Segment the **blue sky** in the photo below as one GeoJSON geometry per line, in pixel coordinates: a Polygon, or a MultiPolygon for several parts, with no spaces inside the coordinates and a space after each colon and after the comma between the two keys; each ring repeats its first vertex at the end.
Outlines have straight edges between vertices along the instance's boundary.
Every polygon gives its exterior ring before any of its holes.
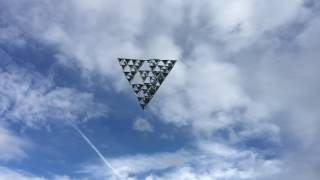
{"type": "Polygon", "coordinates": [[[319,178],[320,159],[318,154],[320,150],[319,93],[320,86],[319,79],[320,25],[319,16],[320,4],[313,0],[205,0],[201,1],[185,0],[164,1],[130,0],[67,0],[59,2],[52,0],[0,0],[0,180],[12,179],[31,180],[117,179],[132,180],[162,180],[166,179],[197,180],[279,179],[306,180],[315,180],[319,178]],[[141,109],[117,61],[118,57],[140,58],[179,59],[177,63],[145,111],[141,109]],[[91,140],[108,162],[104,161],[70,124],[74,124],[91,140]]]}

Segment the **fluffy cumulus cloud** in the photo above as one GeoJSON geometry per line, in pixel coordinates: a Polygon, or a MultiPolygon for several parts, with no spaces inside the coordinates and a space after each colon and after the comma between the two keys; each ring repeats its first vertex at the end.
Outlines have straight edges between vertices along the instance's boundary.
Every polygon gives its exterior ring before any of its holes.
{"type": "MultiPolygon", "coordinates": [[[[17,23],[20,29],[29,36],[49,44],[57,46],[62,54],[75,59],[81,64],[83,68],[93,71],[99,71],[111,78],[118,78],[115,74],[117,73],[118,65],[115,60],[117,57],[153,57],[158,54],[163,58],[177,58],[179,52],[171,36],[173,32],[171,27],[180,22],[178,13],[182,13],[178,11],[182,3],[178,1],[173,4],[166,0],[158,5],[142,0],[132,1],[103,1],[97,0],[89,3],[85,1],[75,1],[71,0],[58,3],[49,0],[43,1],[34,0],[32,1],[24,1],[2,2],[4,11],[3,17],[17,23]],[[164,31],[152,24],[156,20],[162,28],[168,26],[164,31]],[[146,21],[146,14],[152,19],[146,21]],[[164,8],[169,14],[163,13],[164,8]],[[176,18],[170,18],[174,13],[176,18]],[[21,8],[23,9],[23,13],[19,13],[21,8]],[[58,9],[59,13],[56,13],[58,9]]],[[[7,25],[9,29],[12,25],[7,25]]],[[[20,36],[21,39],[25,38],[20,36]]]]}
{"type": "MultiPolygon", "coordinates": [[[[174,179],[186,179],[190,180],[203,179],[248,179],[271,178],[281,170],[281,162],[277,160],[266,160],[258,154],[252,151],[235,149],[231,147],[222,144],[206,142],[199,143],[197,152],[192,152],[184,150],[168,153],[159,153],[155,154],[130,156],[113,159],[111,161],[113,166],[124,179],[174,179]]],[[[88,164],[83,167],[81,173],[88,174],[94,178],[100,179],[103,178],[114,178],[113,173],[103,168],[101,164],[88,164]]]]}
{"type": "Polygon", "coordinates": [[[1,167],[0,165],[0,179],[2,180],[11,179],[28,180],[44,180],[46,179],[42,177],[38,177],[22,171],[18,170],[9,169],[5,167],[1,167]]]}
{"type": "MultiPolygon", "coordinates": [[[[0,166],[0,180],[14,179],[21,180],[48,180],[48,178],[43,177],[41,176],[37,176],[21,170],[17,169],[11,169],[6,167],[0,166]]],[[[50,178],[52,180],[71,180],[70,177],[63,175],[64,176],[60,176],[57,175],[50,178]]]]}
{"type": "Polygon", "coordinates": [[[24,151],[32,147],[32,143],[28,140],[24,138],[20,137],[16,135],[8,129],[4,127],[0,126],[0,161],[19,160],[27,157],[27,153],[24,151]]]}
{"type": "MultiPolygon", "coordinates": [[[[28,152],[35,146],[31,139],[23,136],[26,134],[20,134],[10,130],[12,124],[18,125],[24,127],[34,128],[45,127],[55,124],[62,124],[67,125],[70,123],[77,123],[89,120],[94,117],[107,115],[107,106],[95,102],[93,94],[82,92],[75,89],[62,87],[57,87],[51,79],[33,71],[27,68],[19,67],[10,57],[6,52],[0,49],[0,112],[0,163],[7,163],[10,161],[22,161],[26,158],[29,158],[28,152]]],[[[30,174],[21,170],[12,169],[4,166],[0,166],[0,179],[38,180],[46,179],[46,178],[30,174]]],[[[68,179],[68,176],[57,176],[49,178],[54,180],[68,179]]]]}
{"type": "Polygon", "coordinates": [[[89,93],[78,92],[77,90],[70,88],[56,87],[51,80],[37,73],[34,73],[27,69],[20,68],[7,57],[5,60],[5,55],[3,51],[0,55],[3,59],[2,66],[0,69],[0,111],[1,119],[3,120],[15,122],[21,122],[30,127],[35,127],[49,123],[48,121],[56,120],[62,122],[74,122],[88,119],[95,116],[106,115],[106,107],[94,102],[93,95],[89,93]]]}
{"type": "Polygon", "coordinates": [[[296,18],[298,14],[303,8],[303,0],[285,1],[279,2],[275,0],[270,1],[248,0],[232,0],[228,1],[219,0],[215,1],[205,1],[201,3],[197,3],[200,8],[195,10],[195,16],[193,19],[198,22],[196,18],[201,14],[205,14],[208,19],[208,30],[210,33],[209,37],[218,41],[224,44],[227,51],[236,51],[246,47],[251,44],[260,39],[266,32],[273,31],[281,26],[282,26],[296,18]]]}
{"type": "MultiPolygon", "coordinates": [[[[143,155],[122,157],[111,161],[127,177],[137,178],[144,173],[146,179],[267,179],[271,177],[275,179],[314,179],[318,177],[317,169],[320,161],[316,153],[319,149],[319,104],[318,61],[320,44],[317,38],[320,31],[319,14],[319,3],[311,0],[278,1],[274,0],[242,0],[166,1],[156,2],[144,0],[128,1],[103,0],[84,1],[67,0],[59,3],[48,0],[1,1],[1,22],[13,22],[2,25],[0,39],[4,42],[11,42],[16,46],[23,46],[28,38],[55,47],[59,56],[57,60],[65,64],[76,63],[86,72],[98,73],[111,80],[113,89],[124,91],[125,84],[115,58],[121,57],[152,58],[150,57],[180,59],[170,74],[152,103],[151,108],[161,121],[179,127],[188,126],[195,138],[195,152],[181,151],[170,154],[143,155]],[[246,142],[253,139],[261,141],[266,140],[274,146],[284,146],[289,153],[279,153],[270,158],[261,149],[253,150],[246,149],[246,142]],[[226,132],[222,138],[215,137],[218,131],[226,132]],[[157,167],[149,163],[162,158],[157,167]],[[308,162],[301,162],[305,157],[308,162]]],[[[1,70],[0,111],[7,120],[18,121],[23,115],[25,124],[33,126],[36,121],[44,122],[48,117],[75,120],[86,109],[95,114],[100,112],[92,111],[92,95],[67,88],[53,88],[51,83],[35,74],[29,75],[22,69],[9,67],[1,70]],[[89,106],[78,102],[89,102],[89,106]]],[[[151,131],[148,123],[137,120],[133,127],[138,130],[151,131]]],[[[90,166],[92,171],[103,176],[109,176],[106,170],[90,166]]]]}
{"type": "Polygon", "coordinates": [[[237,108],[245,106],[249,103],[249,99],[240,87],[239,72],[234,65],[218,61],[215,53],[213,53],[208,46],[204,45],[196,48],[193,57],[197,59],[187,63],[181,67],[177,67],[176,72],[174,69],[171,78],[168,82],[169,86],[164,93],[164,97],[160,99],[158,110],[165,117],[164,120],[176,123],[180,125],[191,123],[197,131],[198,130],[210,131],[213,129],[224,127],[228,125],[232,120],[233,122],[232,111],[236,111],[237,108]],[[180,75],[175,76],[182,79],[174,79],[175,74],[180,74],[180,75]],[[215,118],[215,122],[211,120],[215,118]]]}
{"type": "Polygon", "coordinates": [[[144,132],[153,132],[154,130],[153,126],[152,125],[148,120],[142,118],[138,118],[134,121],[133,128],[134,130],[144,132]]]}
{"type": "MultiPolygon", "coordinates": [[[[136,178],[140,174],[147,173],[151,171],[159,171],[175,167],[180,166],[189,161],[188,157],[189,153],[182,151],[176,151],[178,152],[169,153],[169,152],[145,155],[141,154],[132,156],[128,156],[117,158],[111,159],[110,162],[116,170],[120,177],[125,178],[136,178]]],[[[110,178],[114,177],[114,173],[104,168],[101,164],[97,163],[92,164],[87,164],[83,166],[82,170],[80,172],[87,175],[97,179],[106,178],[110,178]]]]}

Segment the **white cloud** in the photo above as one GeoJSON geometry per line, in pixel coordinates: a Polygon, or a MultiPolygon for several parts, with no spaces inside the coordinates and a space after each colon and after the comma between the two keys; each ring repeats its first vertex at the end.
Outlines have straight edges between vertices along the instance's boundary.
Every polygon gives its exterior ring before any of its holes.
{"type": "Polygon", "coordinates": [[[53,178],[53,180],[70,180],[72,179],[68,176],[64,175],[55,175],[53,178]]]}
{"type": "MultiPolygon", "coordinates": [[[[1,120],[0,127],[0,161],[8,162],[6,161],[20,160],[29,157],[27,151],[34,146],[32,141],[26,137],[22,137],[16,134],[8,128],[11,122],[20,123],[24,126],[35,128],[42,126],[48,126],[54,123],[64,123],[85,121],[91,118],[99,116],[106,116],[107,110],[106,106],[95,102],[93,94],[85,93],[69,88],[56,87],[51,80],[37,73],[33,72],[29,69],[18,67],[5,52],[1,50],[0,55],[1,60],[0,73],[0,116],[1,120]]],[[[0,179],[38,180],[47,178],[32,175],[23,171],[0,166],[0,179]]],[[[68,179],[68,176],[57,176],[52,179],[68,179]]]]}
{"type": "Polygon", "coordinates": [[[20,47],[24,46],[26,43],[25,41],[22,37],[21,32],[18,28],[9,26],[7,27],[0,27],[0,42],[3,42],[7,44],[14,45],[20,47]]]}
{"type": "Polygon", "coordinates": [[[225,63],[217,60],[215,53],[211,50],[210,46],[202,45],[201,47],[197,47],[197,49],[192,56],[197,59],[184,64],[177,64],[176,66],[182,66],[182,68],[172,71],[170,75],[172,78],[168,80],[168,87],[172,86],[176,89],[163,89],[164,92],[162,97],[157,99],[156,106],[159,110],[165,121],[172,122],[179,124],[192,124],[196,131],[201,131],[210,132],[215,129],[226,127],[236,120],[235,119],[231,112],[235,109],[244,106],[250,106],[250,100],[243,91],[240,85],[239,73],[236,67],[231,64],[225,63]]]}
{"type": "Polygon", "coordinates": [[[6,167],[0,166],[0,180],[6,180],[10,179],[21,180],[46,180],[46,178],[42,177],[38,177],[30,174],[26,172],[20,170],[10,169],[6,167]]]}
{"type": "Polygon", "coordinates": [[[145,132],[149,132],[150,133],[154,131],[154,129],[152,125],[148,120],[140,118],[138,118],[134,121],[133,125],[133,129],[137,131],[145,132]]]}
{"type": "MultiPolygon", "coordinates": [[[[116,79],[115,83],[119,85],[120,71],[116,62],[116,58],[125,56],[136,57],[152,57],[182,59],[180,65],[187,68],[179,68],[180,74],[186,75],[180,79],[174,79],[182,85],[174,90],[178,93],[166,94],[177,103],[167,101],[166,105],[176,107],[162,114],[170,114],[171,120],[180,124],[186,124],[192,113],[184,114],[187,106],[193,105],[195,109],[199,108],[198,113],[206,112],[201,123],[195,122],[196,127],[203,123],[210,123],[207,125],[220,127],[219,123],[215,125],[208,121],[211,112],[221,109],[227,111],[240,105],[247,105],[248,98],[241,88],[238,67],[230,63],[222,63],[216,59],[225,59],[221,53],[226,52],[230,53],[228,49],[237,49],[248,46],[256,41],[267,31],[274,30],[294,19],[302,9],[302,0],[296,0],[287,2],[246,0],[236,1],[206,1],[198,2],[166,1],[156,4],[140,0],[134,3],[127,1],[116,2],[95,0],[89,3],[83,2],[68,1],[58,4],[47,1],[41,4],[36,1],[20,3],[30,7],[23,15],[17,14],[13,16],[18,23],[23,24],[26,32],[43,41],[50,44],[56,44],[62,53],[75,58],[85,69],[102,72],[112,79],[116,79]],[[185,44],[181,44],[178,36],[182,36],[184,42],[191,44],[194,48],[189,50],[187,57],[182,56],[185,44]],[[186,95],[190,102],[177,98],[186,95]],[[225,48],[218,47],[221,40],[225,43],[225,48]],[[199,31],[203,34],[208,34],[207,38],[200,36],[199,31]],[[186,59],[197,60],[191,61],[185,66],[186,59]],[[184,14],[184,10],[190,10],[190,14],[184,14]],[[36,23],[30,23],[29,19],[34,19],[36,23]],[[208,24],[202,27],[203,20],[208,24]],[[203,108],[214,109],[210,112],[203,108]],[[47,14],[41,17],[37,14],[47,14]],[[268,13],[272,10],[272,16],[268,13]],[[204,95],[210,97],[204,99],[204,95]],[[60,10],[58,15],[56,9],[60,10]],[[191,81],[189,78],[192,73],[191,81]]],[[[13,9],[18,8],[19,4],[14,4],[13,9]]]]}
{"type": "Polygon", "coordinates": [[[316,82],[319,75],[317,68],[319,62],[317,61],[319,45],[319,41],[314,39],[315,33],[320,30],[319,22],[316,17],[314,20],[310,20],[309,25],[303,28],[301,32],[297,33],[289,42],[282,42],[282,44],[268,46],[262,48],[268,48],[269,52],[262,55],[252,52],[252,57],[248,57],[243,63],[251,66],[245,67],[241,67],[241,75],[247,80],[243,85],[249,93],[247,94],[258,102],[263,104],[270,116],[282,115],[275,123],[286,131],[290,130],[293,137],[298,138],[300,142],[307,147],[317,141],[316,137],[319,131],[317,120],[320,115],[317,110],[319,99],[318,92],[319,86],[316,82]],[[300,130],[302,129],[309,129],[306,131],[300,130]]]}
{"type": "Polygon", "coordinates": [[[263,1],[259,0],[233,0],[225,1],[221,0],[213,1],[208,0],[195,3],[193,3],[192,13],[191,18],[195,26],[199,26],[201,22],[198,17],[204,17],[208,19],[208,23],[205,27],[207,30],[208,38],[222,43],[226,47],[222,50],[230,53],[234,51],[238,51],[260,40],[261,37],[266,33],[271,32],[284,25],[288,24],[304,11],[303,5],[304,1],[303,0],[283,1],[280,2],[276,0],[263,1]]]}
{"type": "Polygon", "coordinates": [[[16,160],[20,160],[27,157],[27,153],[25,151],[33,146],[32,145],[32,144],[28,139],[20,137],[14,134],[13,132],[6,128],[0,125],[0,160],[3,161],[16,160]]]}
{"type": "MultiPolygon", "coordinates": [[[[155,113],[160,113],[163,121],[178,125],[191,125],[195,135],[204,132],[208,135],[218,129],[232,128],[236,124],[246,125],[244,130],[235,135],[238,142],[246,138],[255,136],[259,134],[270,135],[275,143],[294,139],[298,147],[304,149],[296,155],[304,156],[308,153],[315,154],[311,149],[319,144],[317,138],[319,134],[319,116],[318,74],[319,41],[317,37],[319,30],[319,21],[315,20],[309,22],[312,12],[303,5],[304,0],[279,1],[275,0],[183,1],[164,1],[155,3],[141,0],[135,1],[107,1],[95,0],[90,2],[69,0],[62,3],[55,3],[49,0],[41,2],[35,0],[31,1],[5,1],[7,11],[3,14],[18,24],[7,28],[11,31],[21,30],[26,36],[30,36],[42,42],[55,45],[60,53],[79,63],[85,70],[101,73],[115,82],[120,90],[123,85],[120,69],[116,61],[116,57],[147,57],[156,56],[168,58],[176,58],[181,60],[168,77],[151,105],[155,113]],[[24,11],[18,11],[21,7],[24,11]]],[[[256,178],[255,171],[244,171],[231,169],[220,168],[222,175],[216,175],[217,171],[206,173],[217,178],[231,178],[236,176],[256,178]]],[[[187,166],[166,176],[173,177],[183,174],[195,179],[204,179],[209,177],[204,175],[199,176],[191,167],[187,166]]],[[[55,89],[41,100],[45,101],[58,98],[63,99],[73,94],[73,90],[55,89]]],[[[254,164],[263,169],[278,161],[259,161],[252,157],[254,164]]],[[[49,107],[63,109],[70,106],[66,101],[53,102],[49,107]]],[[[11,101],[7,96],[1,99],[1,112],[5,112],[11,101]]],[[[32,94],[22,98],[34,101],[40,106],[41,104],[32,94]]],[[[27,112],[28,106],[19,105],[19,112],[27,112]]],[[[11,74],[4,77],[15,80],[21,78],[11,74]]],[[[15,32],[10,37],[15,40],[21,33],[15,32]]],[[[38,111],[31,109],[32,113],[41,119],[46,119],[38,116],[38,111]]],[[[22,81],[22,87],[28,87],[29,84],[22,81]]],[[[319,160],[315,159],[312,163],[316,167],[319,160]]],[[[11,117],[19,117],[19,114],[12,113],[11,117]]],[[[307,177],[314,172],[305,171],[307,177]]],[[[82,94],[88,100],[90,95],[82,94]]],[[[0,80],[8,84],[9,80],[0,80]]],[[[53,113],[51,117],[56,117],[57,113],[53,113]]],[[[300,167],[293,165],[293,169],[300,167]]],[[[29,104],[19,99],[24,104],[29,104]]],[[[196,136],[201,140],[202,136],[196,136]]],[[[24,92],[28,90],[18,90],[24,92]]]]}
{"type": "Polygon", "coordinates": [[[2,166],[0,166],[0,180],[6,180],[10,179],[19,180],[50,180],[48,179],[57,180],[70,180],[72,179],[68,176],[64,175],[54,175],[50,178],[35,175],[25,171],[18,169],[10,168],[2,166]]]}
{"type": "Polygon", "coordinates": [[[11,62],[11,64],[0,69],[0,111],[2,119],[7,121],[20,122],[30,127],[36,127],[40,125],[46,125],[52,122],[58,122],[84,121],[95,116],[102,116],[106,115],[106,108],[105,106],[95,102],[92,94],[80,92],[74,89],[59,87],[55,87],[52,81],[40,75],[18,67],[11,62]]]}
{"type": "Polygon", "coordinates": [[[320,31],[318,17],[313,19],[308,22],[308,26],[303,27],[288,43],[282,42],[284,44],[274,47],[270,47],[269,52],[259,58],[254,55],[254,59],[248,58],[246,64],[252,64],[253,70],[243,69],[243,73],[248,81],[248,85],[252,96],[258,101],[264,103],[271,116],[276,116],[271,120],[278,128],[282,135],[283,141],[290,141],[294,143],[283,159],[287,165],[287,170],[283,172],[280,178],[301,179],[317,179],[318,173],[314,168],[319,166],[319,160],[316,152],[319,142],[318,138],[320,130],[320,125],[318,120],[320,116],[318,109],[319,105],[319,85],[317,77],[319,77],[319,72],[316,68],[320,65],[317,60],[319,56],[319,40],[314,38],[316,33],[320,31]]]}
{"type": "MultiPolygon", "coordinates": [[[[122,177],[129,178],[134,178],[136,175],[149,172],[150,171],[154,171],[163,170],[175,167],[180,166],[189,161],[189,153],[182,151],[179,151],[171,153],[164,152],[164,153],[149,154],[149,155],[145,154],[141,154],[129,156],[122,156],[117,158],[109,159],[112,165],[122,177]]],[[[86,164],[80,172],[97,178],[108,177],[112,177],[113,174],[108,169],[104,168],[99,164],[86,164]]]]}
{"type": "MultiPolygon", "coordinates": [[[[280,172],[281,162],[274,160],[266,160],[260,157],[256,152],[237,149],[217,143],[203,142],[199,147],[198,151],[191,152],[183,150],[170,153],[163,153],[140,155],[129,156],[114,158],[111,162],[121,175],[129,179],[142,179],[143,176],[146,179],[181,179],[185,178],[201,180],[204,179],[256,179],[274,176],[280,172]],[[162,175],[156,175],[158,171],[162,175]]],[[[90,176],[97,178],[109,178],[112,174],[107,169],[103,168],[98,164],[87,164],[81,172],[90,176]]]]}
{"type": "Polygon", "coordinates": [[[180,52],[171,37],[172,29],[182,16],[180,9],[181,1],[177,1],[173,3],[167,0],[156,5],[143,0],[129,1],[117,1],[111,0],[107,1],[95,0],[90,2],[69,0],[58,4],[48,0],[44,2],[40,3],[36,0],[32,1],[24,1],[5,3],[12,11],[8,11],[5,13],[9,19],[19,24],[20,30],[42,42],[55,45],[64,54],[74,59],[80,63],[84,69],[88,69],[91,71],[98,71],[110,78],[121,79],[117,76],[118,65],[116,61],[117,57],[135,57],[140,58],[153,57],[161,55],[161,58],[179,58],[180,52]],[[18,13],[10,14],[26,6],[23,14],[18,13]],[[159,36],[153,32],[148,30],[150,28],[163,33],[159,36]],[[160,22],[159,28],[153,25],[154,21],[160,22]],[[158,31],[161,25],[161,28],[168,27],[166,31],[158,31]],[[144,34],[148,34],[148,38],[143,37],[139,40],[144,34]],[[146,13],[151,19],[146,21],[146,13]],[[169,16],[175,14],[175,19],[169,16]],[[55,13],[58,8],[60,13],[55,13]],[[169,13],[163,13],[164,10],[169,13]]]}

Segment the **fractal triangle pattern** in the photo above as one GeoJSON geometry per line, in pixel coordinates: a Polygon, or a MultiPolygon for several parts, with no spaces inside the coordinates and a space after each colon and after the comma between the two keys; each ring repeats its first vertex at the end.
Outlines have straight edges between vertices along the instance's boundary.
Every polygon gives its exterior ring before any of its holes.
{"type": "Polygon", "coordinates": [[[148,104],[155,94],[163,82],[174,66],[177,60],[170,60],[150,59],[146,60],[140,59],[136,59],[118,58],[120,65],[122,68],[126,78],[129,82],[134,92],[138,99],[140,106],[144,109],[148,104]]]}

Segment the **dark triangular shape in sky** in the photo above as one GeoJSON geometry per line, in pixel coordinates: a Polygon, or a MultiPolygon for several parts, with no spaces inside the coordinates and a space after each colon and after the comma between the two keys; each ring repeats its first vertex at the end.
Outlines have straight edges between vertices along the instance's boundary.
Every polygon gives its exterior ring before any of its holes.
{"type": "Polygon", "coordinates": [[[150,59],[148,60],[136,59],[118,58],[120,65],[124,72],[126,78],[129,82],[133,89],[136,96],[137,96],[140,106],[144,109],[153,97],[173,67],[177,60],[170,60],[150,59]]]}

